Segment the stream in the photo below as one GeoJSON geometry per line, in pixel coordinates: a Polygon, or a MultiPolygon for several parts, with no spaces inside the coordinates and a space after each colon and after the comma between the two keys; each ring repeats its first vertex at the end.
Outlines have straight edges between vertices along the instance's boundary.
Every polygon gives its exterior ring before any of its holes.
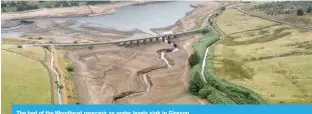
{"type": "MultiPolygon", "coordinates": [[[[150,91],[151,88],[153,84],[151,80],[148,76],[147,73],[151,72],[151,71],[159,69],[166,68],[166,67],[157,67],[153,66],[144,69],[138,72],[138,75],[143,83],[145,84],[145,90],[141,91],[128,91],[115,95],[113,99],[113,103],[117,100],[127,97],[130,97],[144,94],[150,91]]],[[[174,52],[179,50],[178,45],[174,43],[165,39],[165,43],[169,44],[170,48],[165,49],[161,49],[157,51],[159,58],[160,58],[166,63],[167,68],[171,68],[173,65],[172,63],[171,65],[166,57],[166,53],[174,52]]]]}

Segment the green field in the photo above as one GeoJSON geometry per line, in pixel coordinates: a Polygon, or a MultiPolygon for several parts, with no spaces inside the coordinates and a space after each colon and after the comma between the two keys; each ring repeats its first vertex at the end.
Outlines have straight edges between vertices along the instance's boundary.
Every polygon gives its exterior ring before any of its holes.
{"type": "Polygon", "coordinates": [[[1,84],[2,90],[2,100],[1,104],[2,108],[1,114],[11,114],[11,105],[14,104],[50,104],[52,99],[50,78],[47,69],[39,62],[17,54],[2,50],[1,56],[2,56],[1,64],[2,68],[2,72],[1,76],[2,80],[1,84]]]}

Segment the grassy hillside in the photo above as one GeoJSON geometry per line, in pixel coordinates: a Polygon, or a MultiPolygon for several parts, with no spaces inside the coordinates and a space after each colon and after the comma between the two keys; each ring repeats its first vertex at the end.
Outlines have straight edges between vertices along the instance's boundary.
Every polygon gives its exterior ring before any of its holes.
{"type": "Polygon", "coordinates": [[[11,114],[11,104],[47,104],[51,103],[51,87],[50,78],[47,69],[39,62],[17,54],[2,50],[1,56],[2,56],[1,64],[2,68],[1,80],[2,80],[1,84],[2,90],[2,98],[1,106],[2,109],[1,114],[11,114]]]}
{"type": "Polygon", "coordinates": [[[279,2],[267,2],[259,4],[251,5],[245,8],[245,10],[253,14],[261,15],[262,16],[274,18],[291,23],[292,23],[303,26],[312,26],[312,1],[281,1],[279,2]]]}
{"type": "Polygon", "coordinates": [[[234,9],[230,10],[226,10],[219,18],[218,22],[217,22],[221,29],[228,33],[229,37],[220,44],[215,47],[214,65],[216,74],[226,80],[241,86],[248,88],[261,94],[268,103],[312,103],[312,83],[308,83],[312,81],[312,72],[307,69],[312,69],[312,32],[305,31],[288,26],[270,22],[243,15],[234,9]],[[233,20],[227,23],[223,23],[222,20],[228,19],[228,15],[238,16],[240,18],[232,18],[233,20]],[[244,23],[245,29],[236,29],[244,23]],[[255,27],[255,25],[260,26],[262,27],[255,27]]]}

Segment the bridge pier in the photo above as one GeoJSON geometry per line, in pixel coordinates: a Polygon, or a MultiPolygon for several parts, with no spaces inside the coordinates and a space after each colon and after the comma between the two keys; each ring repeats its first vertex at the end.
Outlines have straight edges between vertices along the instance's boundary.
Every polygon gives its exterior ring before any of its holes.
{"type": "Polygon", "coordinates": [[[156,40],[158,43],[161,37],[156,37],[156,40]]]}
{"type": "Polygon", "coordinates": [[[138,40],[136,41],[137,45],[140,45],[140,40],[138,40]]]}
{"type": "Polygon", "coordinates": [[[149,41],[151,44],[153,42],[152,38],[150,38],[149,41]]]}
{"type": "Polygon", "coordinates": [[[166,36],[163,36],[162,39],[163,42],[165,42],[166,36]]]}

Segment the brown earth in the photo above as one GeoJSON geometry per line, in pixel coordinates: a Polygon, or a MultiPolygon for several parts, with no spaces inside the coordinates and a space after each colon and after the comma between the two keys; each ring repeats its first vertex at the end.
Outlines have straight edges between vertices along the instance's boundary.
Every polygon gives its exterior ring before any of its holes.
{"type": "MultiPolygon", "coordinates": [[[[73,65],[75,70],[74,77],[78,91],[79,99],[80,103],[89,103],[93,104],[104,103],[113,103],[113,98],[115,95],[129,91],[141,91],[145,89],[145,85],[137,74],[137,72],[149,67],[166,66],[166,64],[159,57],[156,50],[168,48],[168,44],[160,43],[156,44],[143,45],[135,47],[120,47],[112,45],[108,46],[95,47],[91,50],[86,49],[69,52],[68,57],[73,61],[73,65]]],[[[197,99],[188,93],[186,77],[188,77],[188,70],[187,61],[189,54],[183,46],[186,44],[186,48],[192,47],[188,42],[194,38],[193,36],[184,36],[174,41],[181,47],[179,51],[166,54],[175,64],[172,68],[166,68],[166,67],[152,71],[146,74],[150,77],[152,85],[151,90],[142,95],[118,99],[115,103],[169,103],[173,102],[188,103],[199,103],[197,99]]]]}
{"type": "Polygon", "coordinates": [[[27,19],[32,18],[43,18],[60,17],[79,16],[93,16],[107,14],[113,13],[119,8],[125,6],[138,4],[142,4],[151,1],[128,1],[126,2],[117,2],[109,4],[93,5],[86,5],[74,7],[54,8],[45,8],[36,10],[24,11],[18,12],[14,12],[2,13],[1,16],[2,17],[1,22],[4,23],[9,20],[27,19]]]}
{"type": "MultiPolygon", "coordinates": [[[[80,103],[93,104],[119,103],[142,104],[174,104],[178,103],[187,104],[205,104],[210,102],[191,95],[188,91],[189,72],[188,59],[193,52],[192,46],[193,42],[200,38],[195,35],[186,35],[173,40],[179,47],[179,51],[168,53],[165,56],[173,67],[167,68],[165,62],[159,58],[157,51],[163,49],[169,48],[169,45],[164,43],[146,44],[147,45],[121,47],[114,45],[108,45],[96,46],[92,49],[80,49],[69,51],[66,55],[73,63],[74,71],[73,75],[75,84],[77,89],[78,97],[80,103]],[[146,71],[150,71],[145,74],[149,82],[143,81],[144,74],[138,74],[146,71]]],[[[200,26],[201,22],[197,21],[199,16],[203,17],[207,16],[212,9],[217,8],[218,3],[214,2],[196,2],[194,5],[198,7],[191,11],[182,19],[174,25],[157,30],[157,32],[167,31],[188,30],[196,28],[200,26]]]]}

